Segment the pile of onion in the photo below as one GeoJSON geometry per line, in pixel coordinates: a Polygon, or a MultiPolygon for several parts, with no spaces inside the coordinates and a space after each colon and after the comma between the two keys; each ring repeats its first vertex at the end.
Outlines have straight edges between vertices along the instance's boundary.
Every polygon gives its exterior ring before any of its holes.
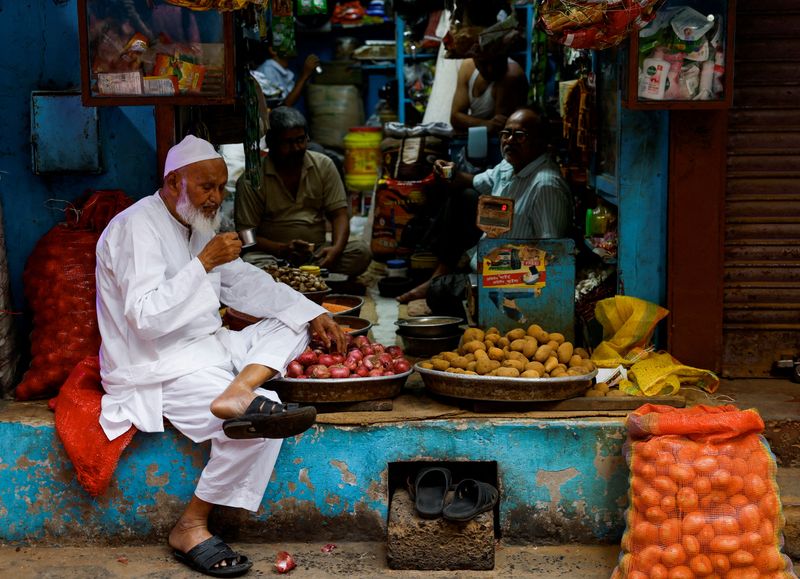
{"type": "Polygon", "coordinates": [[[388,346],[370,342],[369,338],[363,335],[354,337],[348,336],[347,353],[330,352],[319,342],[313,340],[305,351],[287,366],[286,378],[313,378],[317,379],[370,377],[389,376],[408,372],[411,368],[410,362],[404,357],[402,349],[397,346],[388,346]]]}

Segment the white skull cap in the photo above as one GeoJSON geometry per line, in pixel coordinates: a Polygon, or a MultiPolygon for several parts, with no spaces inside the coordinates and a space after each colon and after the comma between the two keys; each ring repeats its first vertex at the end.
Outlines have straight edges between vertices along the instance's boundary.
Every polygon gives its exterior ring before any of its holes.
{"type": "Polygon", "coordinates": [[[171,172],[191,164],[202,161],[223,158],[214,148],[212,144],[205,140],[196,137],[192,135],[187,135],[181,142],[171,147],[167,154],[165,163],[163,176],[165,177],[171,172]]]}

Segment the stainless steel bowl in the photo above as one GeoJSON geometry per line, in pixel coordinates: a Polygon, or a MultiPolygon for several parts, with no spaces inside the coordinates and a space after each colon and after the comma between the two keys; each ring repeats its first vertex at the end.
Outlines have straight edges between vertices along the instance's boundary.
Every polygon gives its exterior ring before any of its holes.
{"type": "Polygon", "coordinates": [[[460,332],[459,326],[465,321],[461,318],[448,316],[423,316],[399,320],[394,323],[399,327],[398,333],[406,337],[429,338],[451,336],[460,332]]]}
{"type": "Polygon", "coordinates": [[[457,347],[462,334],[460,333],[450,336],[436,337],[430,338],[409,336],[405,335],[398,331],[402,341],[405,353],[411,356],[420,357],[430,357],[445,351],[453,350],[457,347]]]}
{"type": "Polygon", "coordinates": [[[334,312],[334,315],[344,315],[359,316],[360,312],[365,300],[363,297],[354,295],[340,294],[330,294],[325,296],[322,302],[323,307],[326,307],[325,304],[334,304],[338,306],[346,306],[349,308],[340,311],[334,312]]]}
{"type": "Polygon", "coordinates": [[[344,315],[334,315],[333,320],[338,324],[346,327],[346,333],[352,336],[367,335],[372,325],[370,321],[356,316],[344,315]]]}

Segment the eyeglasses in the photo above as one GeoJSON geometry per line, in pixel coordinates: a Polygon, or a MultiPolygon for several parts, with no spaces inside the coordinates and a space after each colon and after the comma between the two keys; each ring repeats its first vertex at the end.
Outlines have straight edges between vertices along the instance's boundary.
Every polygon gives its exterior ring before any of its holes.
{"type": "Polygon", "coordinates": [[[529,135],[528,131],[519,130],[512,130],[504,129],[499,131],[499,135],[501,139],[507,140],[513,136],[520,143],[524,142],[528,139],[529,135]]]}

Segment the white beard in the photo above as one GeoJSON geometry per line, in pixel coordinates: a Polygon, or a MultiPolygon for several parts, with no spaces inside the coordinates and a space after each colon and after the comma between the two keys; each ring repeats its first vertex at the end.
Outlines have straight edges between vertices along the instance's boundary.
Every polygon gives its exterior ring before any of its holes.
{"type": "Polygon", "coordinates": [[[178,198],[175,209],[178,214],[194,231],[207,236],[212,236],[216,234],[221,222],[221,214],[219,210],[215,213],[214,217],[209,218],[204,215],[201,209],[193,205],[188,196],[187,187],[185,182],[183,182],[179,198],[178,198]]]}

